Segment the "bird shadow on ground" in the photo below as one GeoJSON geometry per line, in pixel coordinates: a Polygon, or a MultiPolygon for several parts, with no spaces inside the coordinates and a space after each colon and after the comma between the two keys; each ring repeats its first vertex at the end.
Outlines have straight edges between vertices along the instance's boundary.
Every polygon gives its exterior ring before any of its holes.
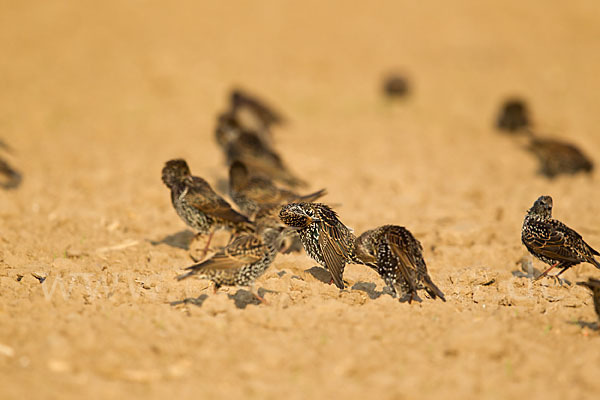
{"type": "Polygon", "coordinates": [[[332,279],[331,275],[327,270],[323,268],[318,266],[315,266],[311,268],[304,271],[305,272],[309,274],[314,278],[324,283],[328,284],[330,283],[332,279]]]}
{"type": "MultiPolygon", "coordinates": [[[[515,270],[510,273],[515,277],[520,278],[526,278],[535,281],[542,273],[538,270],[534,268],[531,272],[526,272],[519,270],[515,270]]],[[[572,282],[564,278],[556,277],[553,275],[547,275],[544,279],[553,279],[556,284],[562,286],[566,285],[567,286],[573,286],[572,282]]]]}
{"type": "MultiPolygon", "coordinates": [[[[235,306],[239,309],[245,309],[249,305],[260,305],[261,302],[251,291],[243,289],[239,289],[236,293],[232,295],[228,294],[228,298],[233,299],[235,306]]],[[[264,295],[267,293],[277,293],[274,291],[262,288],[259,288],[257,292],[258,292],[258,296],[264,299],[264,295]]]]}
{"type": "Polygon", "coordinates": [[[166,244],[172,247],[179,248],[185,250],[190,250],[190,244],[196,235],[192,231],[188,230],[184,230],[167,236],[157,241],[149,240],[152,245],[155,246],[162,244],[166,244]]]}
{"type": "MultiPolygon", "coordinates": [[[[228,298],[233,300],[235,305],[239,309],[245,309],[249,305],[260,305],[261,302],[250,290],[240,289],[234,294],[227,294],[228,298]]],[[[208,294],[202,294],[195,298],[186,298],[182,300],[175,301],[168,303],[172,306],[175,306],[183,304],[187,305],[189,304],[201,307],[206,299],[209,297],[208,294]]],[[[277,292],[262,288],[258,288],[258,296],[264,298],[265,293],[275,293],[277,292]]]]}
{"type": "MultiPolygon", "coordinates": [[[[365,292],[369,297],[371,299],[376,299],[384,295],[388,295],[392,297],[396,298],[395,294],[392,289],[388,286],[383,287],[382,291],[376,291],[376,284],[371,282],[362,282],[362,281],[354,284],[351,288],[351,290],[357,290],[365,292]]],[[[410,296],[405,296],[398,300],[402,303],[410,301],[410,296]]],[[[413,295],[412,301],[418,302],[422,302],[422,299],[417,295],[413,295]]]]}
{"type": "Polygon", "coordinates": [[[169,303],[172,306],[176,306],[182,304],[190,304],[195,305],[201,307],[203,303],[209,296],[206,294],[202,294],[196,298],[191,298],[193,297],[183,299],[183,300],[174,301],[169,303]]]}
{"type": "Polygon", "coordinates": [[[589,322],[581,320],[577,320],[579,321],[568,321],[568,323],[573,325],[577,325],[581,328],[587,328],[596,331],[600,331],[600,323],[596,322],[589,322]]]}

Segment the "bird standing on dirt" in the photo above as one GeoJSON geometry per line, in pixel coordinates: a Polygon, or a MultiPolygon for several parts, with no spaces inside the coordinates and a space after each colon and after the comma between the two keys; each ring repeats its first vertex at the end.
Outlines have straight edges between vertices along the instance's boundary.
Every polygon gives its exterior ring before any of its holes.
{"type": "Polygon", "coordinates": [[[356,259],[376,270],[388,286],[401,298],[409,296],[409,303],[417,295],[417,289],[424,289],[434,299],[438,297],[442,300],[446,301],[443,293],[433,282],[428,274],[426,264],[423,258],[421,243],[404,227],[393,225],[386,225],[365,232],[356,239],[355,246],[356,259]]]}
{"type": "Polygon", "coordinates": [[[344,289],[343,275],[345,264],[354,262],[354,243],[355,237],[350,229],[339,220],[337,214],[329,206],[319,203],[292,203],[282,207],[279,216],[283,223],[296,229],[299,234],[306,253],[329,271],[332,277],[332,281],[340,289],[344,289]]]}
{"type": "MultiPolygon", "coordinates": [[[[225,285],[252,286],[253,282],[264,273],[274,260],[277,253],[286,234],[286,229],[263,226],[255,233],[243,233],[238,236],[225,247],[221,249],[209,259],[201,263],[185,268],[189,271],[177,277],[177,281],[193,276],[210,280],[215,283],[215,291],[221,286],[225,285]]],[[[262,301],[261,297],[253,294],[262,301]]]]}
{"type": "Polygon", "coordinates": [[[526,149],[533,153],[538,159],[540,163],[539,173],[549,178],[553,178],[560,174],[574,174],[580,172],[591,172],[593,169],[593,163],[579,148],[572,144],[557,140],[537,137],[533,137],[526,149]]]}
{"type": "Polygon", "coordinates": [[[526,103],[520,99],[514,98],[506,101],[502,106],[496,121],[496,125],[498,129],[512,133],[515,133],[521,131],[530,126],[528,111],[526,103]]]}
{"type": "Polygon", "coordinates": [[[570,267],[583,262],[589,263],[600,269],[600,263],[593,257],[600,254],[584,241],[581,235],[561,222],[552,218],[552,212],[553,202],[551,196],[541,196],[534,203],[527,213],[524,220],[521,234],[522,242],[532,255],[551,266],[534,280],[538,280],[545,276],[556,266],[562,270],[554,277],[558,277],[570,267]]]}
{"type": "Polygon", "coordinates": [[[600,321],[600,280],[593,278],[589,278],[587,282],[579,282],[576,284],[586,287],[592,291],[593,298],[595,311],[598,316],[600,321]]]}
{"type": "Polygon", "coordinates": [[[249,216],[253,216],[262,208],[269,208],[291,202],[311,202],[318,199],[326,194],[326,190],[322,189],[316,192],[302,196],[291,191],[277,187],[270,179],[259,176],[252,176],[244,164],[238,161],[234,161],[230,167],[229,174],[229,184],[230,196],[243,213],[249,216]]]}
{"type": "Polygon", "coordinates": [[[208,249],[212,236],[217,228],[227,228],[235,233],[242,232],[252,232],[255,228],[253,223],[245,216],[232,209],[228,202],[218,195],[205,180],[199,177],[192,176],[186,161],[182,159],[175,159],[167,162],[162,171],[162,179],[164,183],[171,191],[171,197],[172,203],[177,213],[186,224],[201,234],[211,233],[206,245],[205,254],[208,249]]]}

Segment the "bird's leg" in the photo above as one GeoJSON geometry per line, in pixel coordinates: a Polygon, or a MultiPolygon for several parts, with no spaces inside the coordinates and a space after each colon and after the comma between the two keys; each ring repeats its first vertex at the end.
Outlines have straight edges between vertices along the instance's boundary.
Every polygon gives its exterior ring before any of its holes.
{"type": "Polygon", "coordinates": [[[256,292],[254,289],[254,285],[252,285],[250,289],[250,291],[255,298],[260,301],[260,303],[267,305],[269,304],[267,300],[263,297],[258,294],[258,289],[256,292]]]}
{"type": "MultiPolygon", "coordinates": [[[[196,262],[199,262],[205,259],[206,255],[208,254],[210,243],[213,237],[215,231],[213,230],[212,230],[209,235],[206,243],[203,249],[199,251],[201,255],[201,257],[195,257],[195,255],[190,254],[191,258],[196,262]]],[[[203,235],[200,233],[195,236],[199,237],[203,235]]]]}
{"type": "Polygon", "coordinates": [[[546,270],[536,278],[535,277],[534,281],[537,281],[541,279],[547,275],[550,271],[560,264],[559,262],[555,262],[551,267],[546,270]]]}
{"type": "Polygon", "coordinates": [[[565,281],[559,277],[562,273],[564,273],[569,267],[570,269],[570,265],[566,265],[568,266],[563,267],[561,271],[557,274],[553,276],[553,280],[554,278],[560,286],[563,286],[563,284],[565,281]]]}

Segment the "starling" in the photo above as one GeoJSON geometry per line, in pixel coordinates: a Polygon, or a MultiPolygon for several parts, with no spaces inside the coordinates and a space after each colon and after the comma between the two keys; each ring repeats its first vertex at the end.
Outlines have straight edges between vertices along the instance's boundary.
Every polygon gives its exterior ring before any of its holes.
{"type": "Polygon", "coordinates": [[[390,98],[400,98],[406,96],[409,92],[410,89],[409,84],[406,78],[399,75],[395,74],[389,76],[384,80],[383,85],[383,91],[386,96],[390,98]]]}
{"type": "Polygon", "coordinates": [[[224,151],[226,157],[227,165],[230,165],[237,161],[243,162],[253,175],[261,175],[277,181],[291,187],[297,187],[306,186],[306,182],[296,177],[287,167],[279,155],[272,147],[267,140],[256,131],[248,130],[242,127],[237,119],[229,114],[220,115],[216,130],[216,138],[218,143],[224,151]]]}
{"type": "Polygon", "coordinates": [[[6,189],[12,189],[16,188],[20,185],[22,178],[20,173],[15,170],[6,162],[0,158],[0,187],[6,189]]]}
{"type": "Polygon", "coordinates": [[[178,276],[177,281],[193,276],[213,281],[215,285],[215,290],[219,287],[225,285],[251,286],[255,280],[263,274],[273,261],[286,234],[286,230],[264,226],[255,233],[242,233],[208,260],[188,267],[186,273],[178,276]]]}
{"type": "Polygon", "coordinates": [[[279,213],[279,217],[283,223],[297,230],[305,250],[308,255],[331,272],[333,282],[340,289],[344,289],[343,276],[344,268],[346,263],[354,263],[354,243],[355,237],[350,229],[339,220],[337,214],[329,206],[319,203],[292,203],[282,207],[279,213]]]}
{"type": "Polygon", "coordinates": [[[251,118],[255,121],[252,122],[247,122],[246,125],[250,127],[254,126],[259,129],[269,130],[274,125],[279,125],[284,123],[285,119],[270,106],[255,96],[249,94],[239,89],[235,89],[231,92],[230,99],[230,110],[245,121],[251,118]],[[244,111],[249,111],[245,114],[251,114],[249,117],[245,118],[239,115],[244,111]]]}
{"type": "Polygon", "coordinates": [[[171,189],[171,197],[172,203],[177,213],[186,224],[201,234],[210,233],[205,252],[206,252],[215,229],[223,227],[231,230],[236,233],[254,230],[254,225],[248,218],[232,209],[228,202],[217,194],[205,180],[199,177],[192,176],[186,161],[182,159],[175,159],[167,162],[162,171],[162,179],[166,186],[171,189]]]}
{"type": "Polygon", "coordinates": [[[504,131],[512,133],[528,128],[530,124],[527,106],[525,102],[520,99],[514,98],[506,101],[502,106],[496,121],[497,128],[504,131]]]}
{"type": "Polygon", "coordinates": [[[356,258],[366,265],[376,270],[388,286],[392,288],[395,294],[401,297],[410,296],[409,303],[417,293],[417,289],[424,289],[434,299],[438,297],[445,302],[444,294],[433,282],[428,274],[426,264],[423,258],[421,243],[404,227],[393,225],[386,225],[365,232],[356,239],[355,248],[356,258]]]}
{"type": "Polygon", "coordinates": [[[600,280],[593,278],[589,278],[587,282],[579,282],[577,284],[588,288],[592,291],[595,311],[600,320],[600,280]]]}
{"type": "Polygon", "coordinates": [[[238,161],[234,161],[230,167],[229,174],[229,180],[230,196],[241,211],[250,216],[254,215],[258,212],[260,208],[272,208],[286,203],[297,202],[312,202],[326,194],[326,190],[322,189],[313,193],[302,196],[291,191],[279,188],[268,178],[260,176],[252,176],[244,164],[238,161]]]}
{"type": "Polygon", "coordinates": [[[555,266],[562,269],[555,277],[559,276],[571,266],[584,262],[588,262],[600,269],[600,263],[593,257],[600,254],[586,243],[578,233],[561,222],[552,218],[552,210],[553,202],[551,196],[540,196],[526,214],[522,228],[521,237],[523,243],[530,253],[550,266],[550,267],[534,280],[540,279],[548,274],[555,266]]]}
{"type": "Polygon", "coordinates": [[[591,172],[593,169],[593,163],[581,150],[572,144],[553,139],[534,137],[526,149],[530,151],[537,157],[540,163],[539,173],[549,178],[553,178],[560,174],[574,174],[580,172],[591,172]]]}

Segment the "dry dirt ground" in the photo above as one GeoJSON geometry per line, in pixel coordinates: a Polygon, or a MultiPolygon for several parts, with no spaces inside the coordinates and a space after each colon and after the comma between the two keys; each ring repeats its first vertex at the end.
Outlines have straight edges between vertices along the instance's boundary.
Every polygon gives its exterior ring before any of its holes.
{"type": "MultiPolygon", "coordinates": [[[[501,398],[568,399],[595,398],[600,391],[600,338],[589,292],[580,287],[557,287],[549,279],[533,284],[516,263],[527,254],[519,240],[524,212],[540,194],[554,196],[555,216],[581,232],[591,246],[600,247],[600,188],[597,174],[549,180],[535,175],[536,163],[518,140],[495,131],[492,124],[498,104],[506,95],[521,94],[530,101],[537,130],[574,141],[599,163],[600,137],[600,9],[596,1],[387,1],[376,4],[363,1],[244,2],[74,1],[2,1],[0,16],[0,136],[16,150],[3,156],[22,171],[25,180],[17,191],[0,191],[0,398],[256,398],[380,398],[384,399],[501,398]],[[311,189],[326,187],[344,222],[358,232],[387,223],[404,224],[422,241],[431,276],[446,294],[448,303],[426,299],[420,304],[401,304],[384,293],[381,279],[366,267],[348,266],[345,277],[350,287],[342,292],[322,282],[322,273],[305,254],[281,255],[256,285],[274,292],[265,294],[269,304],[236,308],[233,288],[213,295],[205,280],[174,281],[173,277],[190,262],[187,245],[192,234],[171,209],[168,191],[160,181],[160,169],[168,158],[185,157],[194,172],[215,184],[227,176],[213,137],[215,114],[225,106],[227,93],[235,84],[262,95],[287,115],[291,123],[275,132],[278,148],[296,173],[311,180],[311,189]],[[380,95],[381,76],[396,68],[410,76],[414,91],[405,101],[389,102],[380,95]],[[208,294],[201,306],[169,302],[208,294]]],[[[564,274],[571,283],[600,273],[587,264],[564,274]]]]}

